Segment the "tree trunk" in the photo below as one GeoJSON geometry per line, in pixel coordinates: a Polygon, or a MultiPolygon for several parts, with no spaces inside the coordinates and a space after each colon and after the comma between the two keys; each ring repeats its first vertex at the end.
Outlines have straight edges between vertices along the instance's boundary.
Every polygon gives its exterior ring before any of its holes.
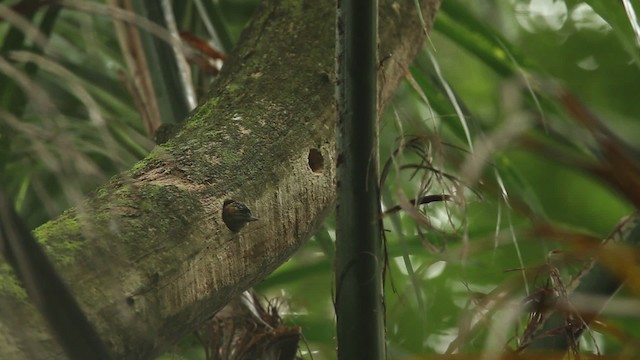
{"type": "MultiPolygon", "coordinates": [[[[197,108],[172,140],[156,148],[129,171],[110,180],[81,205],[38,228],[34,232],[116,359],[151,358],[187,333],[243,291],[261,280],[286,260],[306,241],[333,206],[335,195],[335,133],[334,82],[335,4],[329,0],[296,2],[270,1],[262,4],[228,60],[207,101],[197,108]],[[237,234],[228,231],[221,219],[223,200],[232,198],[248,205],[260,220],[250,224],[237,234]]],[[[0,359],[65,357],[6,264],[0,264],[0,359]]],[[[379,68],[381,102],[388,100],[417,52],[423,47],[425,35],[414,2],[380,1],[380,59],[386,59],[379,68]]],[[[422,0],[423,15],[430,29],[439,0],[422,0]]]]}

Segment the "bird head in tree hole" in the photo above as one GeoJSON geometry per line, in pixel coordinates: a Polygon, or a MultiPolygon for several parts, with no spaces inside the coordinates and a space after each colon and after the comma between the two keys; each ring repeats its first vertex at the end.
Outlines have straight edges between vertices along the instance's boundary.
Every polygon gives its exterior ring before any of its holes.
{"type": "Polygon", "coordinates": [[[222,219],[225,224],[231,231],[235,233],[240,231],[247,223],[259,220],[254,216],[253,216],[250,209],[244,204],[234,200],[228,199],[223,202],[222,219]]]}

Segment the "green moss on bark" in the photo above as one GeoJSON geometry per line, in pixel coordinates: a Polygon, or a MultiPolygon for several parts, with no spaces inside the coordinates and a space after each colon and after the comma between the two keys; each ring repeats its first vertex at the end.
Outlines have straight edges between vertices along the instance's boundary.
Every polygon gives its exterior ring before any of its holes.
{"type": "Polygon", "coordinates": [[[16,277],[14,272],[10,265],[6,263],[0,263],[0,293],[6,294],[12,298],[25,303],[28,299],[26,291],[16,277]]]}

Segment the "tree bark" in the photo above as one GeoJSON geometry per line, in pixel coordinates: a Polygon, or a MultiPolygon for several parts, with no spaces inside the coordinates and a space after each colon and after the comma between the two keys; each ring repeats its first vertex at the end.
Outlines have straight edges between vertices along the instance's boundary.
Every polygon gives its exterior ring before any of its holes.
{"type": "MultiPolygon", "coordinates": [[[[283,263],[308,239],[333,206],[335,197],[335,135],[334,80],[335,4],[329,0],[292,2],[276,1],[263,2],[229,58],[207,101],[197,108],[174,138],[158,147],[126,173],[114,177],[79,206],[40,227],[34,232],[115,358],[122,359],[152,358],[189,332],[240,293],[254,285],[283,263]],[[228,231],[221,219],[222,202],[230,198],[246,203],[260,220],[247,225],[238,235],[228,231]]],[[[0,359],[66,357],[6,264],[0,263],[0,359]]],[[[424,44],[425,34],[413,1],[380,1],[380,59],[387,59],[379,66],[381,103],[389,99],[411,61],[424,44]]],[[[424,18],[430,30],[440,0],[421,0],[424,18]]]]}

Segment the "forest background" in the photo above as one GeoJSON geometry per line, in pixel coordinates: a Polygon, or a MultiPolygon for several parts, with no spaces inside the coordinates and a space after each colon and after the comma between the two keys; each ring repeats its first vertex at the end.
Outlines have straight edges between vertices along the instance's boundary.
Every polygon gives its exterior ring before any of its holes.
{"type": "MultiPolygon", "coordinates": [[[[384,107],[380,121],[381,202],[384,210],[402,208],[384,218],[388,263],[385,295],[388,357],[403,358],[455,351],[472,354],[490,353],[505,346],[516,350],[535,338],[528,330],[537,323],[527,301],[544,299],[547,293],[564,294],[592,256],[627,285],[614,294],[592,289],[572,305],[578,313],[599,313],[573,352],[613,354],[622,358],[639,350],[633,340],[639,338],[637,250],[625,243],[637,241],[634,210],[640,205],[640,144],[639,101],[640,32],[636,12],[638,2],[524,0],[496,1],[447,0],[442,3],[426,41],[414,45],[422,51],[405,71],[400,86],[384,107]],[[452,200],[411,207],[411,199],[452,194],[452,200]],[[600,247],[603,239],[616,246],[600,247]],[[600,308],[604,296],[610,302],[600,308]]],[[[153,45],[158,37],[166,44],[171,35],[143,25],[138,43],[125,41],[132,30],[121,24],[133,21],[125,13],[107,11],[114,3],[68,1],[61,7],[15,1],[0,6],[2,45],[0,96],[2,103],[0,135],[0,181],[24,222],[34,230],[71,208],[82,206],[84,199],[115,175],[133,168],[153,149],[156,128],[185,119],[196,104],[204,102],[225,58],[200,41],[211,41],[222,54],[230,51],[261,6],[259,1],[175,2],[170,10],[183,43],[189,45],[184,63],[166,67],[173,50],[153,45]],[[180,66],[190,68],[190,75],[180,79],[180,66]],[[30,27],[37,28],[43,37],[28,35],[30,27]]],[[[301,353],[305,358],[330,359],[335,357],[335,322],[332,299],[335,220],[320,210],[307,225],[316,232],[292,257],[254,287],[258,293],[277,302],[285,324],[300,326],[306,343],[301,353]]],[[[201,342],[192,335],[164,348],[170,358],[202,359],[206,354],[201,342]]],[[[13,295],[21,290],[16,283],[3,280],[0,291],[13,295]]],[[[331,67],[317,67],[317,75],[332,80],[331,67]]],[[[64,265],[67,256],[55,249],[54,263],[64,265]]],[[[325,174],[333,166],[331,156],[325,156],[325,174]]],[[[252,207],[260,218],[268,207],[252,207]]],[[[380,67],[385,68],[386,54],[380,54],[380,67]]],[[[245,203],[253,199],[244,191],[245,203]]]]}

